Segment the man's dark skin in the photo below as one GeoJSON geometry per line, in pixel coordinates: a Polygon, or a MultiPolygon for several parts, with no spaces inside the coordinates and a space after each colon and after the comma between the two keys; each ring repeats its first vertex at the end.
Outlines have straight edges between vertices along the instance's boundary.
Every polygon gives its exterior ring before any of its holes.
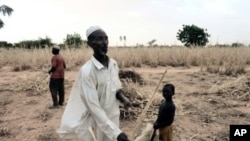
{"type": "MultiPolygon", "coordinates": [[[[108,42],[108,37],[105,32],[101,30],[96,30],[98,31],[93,32],[88,38],[87,44],[92,48],[94,52],[93,56],[104,66],[108,68],[109,61],[109,57],[106,55],[108,51],[108,46],[109,40],[108,42]]],[[[128,99],[124,96],[122,90],[118,90],[116,94],[116,98],[121,101],[124,105],[126,109],[129,107],[133,106],[132,105],[128,99]]],[[[125,133],[121,133],[117,138],[118,141],[129,141],[127,136],[125,133]]]]}

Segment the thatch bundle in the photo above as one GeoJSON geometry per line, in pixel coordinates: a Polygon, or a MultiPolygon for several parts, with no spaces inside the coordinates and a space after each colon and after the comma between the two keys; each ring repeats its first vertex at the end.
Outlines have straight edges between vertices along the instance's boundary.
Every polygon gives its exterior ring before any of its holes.
{"type": "Polygon", "coordinates": [[[122,90],[125,96],[129,99],[133,106],[134,107],[128,110],[124,109],[122,105],[120,108],[121,110],[121,114],[120,116],[121,120],[136,120],[139,114],[145,106],[148,101],[146,97],[141,94],[138,89],[138,84],[136,83],[131,82],[130,80],[125,80],[127,81],[122,81],[123,88],[122,90]]]}
{"type": "Polygon", "coordinates": [[[129,79],[130,80],[134,83],[137,83],[141,85],[145,84],[143,79],[137,72],[128,70],[120,70],[119,73],[119,77],[121,80],[122,81],[129,79]]]}
{"type": "MultiPolygon", "coordinates": [[[[133,71],[120,71],[120,78],[123,86],[123,90],[122,88],[124,94],[132,103],[133,107],[129,110],[124,109],[123,106],[120,107],[121,111],[121,117],[120,115],[121,120],[136,120],[139,116],[148,102],[149,102],[149,99],[144,95],[140,93],[139,88],[143,84],[145,84],[142,77],[137,73],[133,71]]],[[[154,114],[155,116],[157,114],[157,110],[152,110],[156,108],[153,106],[152,105],[148,111],[147,115],[148,116],[144,118],[154,118],[154,114]]]]}

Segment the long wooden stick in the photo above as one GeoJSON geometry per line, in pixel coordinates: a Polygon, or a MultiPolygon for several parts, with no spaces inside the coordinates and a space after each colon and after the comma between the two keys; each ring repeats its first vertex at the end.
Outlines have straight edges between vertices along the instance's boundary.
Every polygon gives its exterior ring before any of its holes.
{"type": "Polygon", "coordinates": [[[91,127],[88,128],[88,129],[94,141],[98,141],[97,140],[93,131],[91,127]]]}
{"type": "Polygon", "coordinates": [[[161,78],[154,92],[149,101],[143,110],[141,114],[138,119],[137,118],[136,124],[130,138],[134,140],[140,127],[142,121],[148,109],[151,104],[156,93],[162,81],[165,76],[166,72],[167,74],[167,69],[166,69],[161,78]]]}

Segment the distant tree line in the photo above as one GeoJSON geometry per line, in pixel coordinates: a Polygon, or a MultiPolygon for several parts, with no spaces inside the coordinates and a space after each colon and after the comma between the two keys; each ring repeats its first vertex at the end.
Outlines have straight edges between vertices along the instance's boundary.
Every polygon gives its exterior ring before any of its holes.
{"type": "Polygon", "coordinates": [[[11,44],[13,43],[9,43],[5,41],[0,41],[0,47],[5,48],[23,48],[27,49],[38,48],[45,48],[46,46],[49,47],[53,45],[53,43],[52,43],[50,38],[48,37],[44,38],[40,38],[37,40],[27,40],[21,41],[17,43],[11,44]]]}
{"type": "MultiPolygon", "coordinates": [[[[210,36],[207,32],[207,30],[199,27],[195,25],[183,25],[183,29],[178,31],[177,34],[177,39],[181,41],[187,47],[204,47],[208,42],[208,37],[211,37],[210,36]]],[[[6,41],[0,41],[0,48],[23,48],[27,49],[42,48],[50,47],[56,44],[52,42],[52,40],[47,36],[44,38],[40,38],[36,40],[26,40],[18,42],[13,44],[6,41]]],[[[87,47],[87,41],[82,39],[79,33],[74,33],[72,34],[67,34],[66,37],[61,44],[57,44],[62,48],[70,48],[68,49],[74,48],[78,48],[83,47],[81,46],[87,47]]],[[[238,42],[235,42],[230,45],[231,44],[223,44],[207,45],[210,47],[240,47],[247,46],[243,44],[238,42]]],[[[156,44],[157,39],[153,39],[148,42],[148,47],[170,47],[156,44]]],[[[126,47],[126,36],[120,36],[120,41],[124,41],[124,47],[126,47]]],[[[144,47],[144,45],[142,44],[137,43],[135,47],[144,47]]],[[[170,46],[173,47],[175,46],[170,46]]]]}
{"type": "MultiPolygon", "coordinates": [[[[235,42],[231,44],[216,44],[213,46],[218,47],[246,47],[247,45],[242,44],[244,43],[235,42]]],[[[249,46],[250,48],[250,45],[249,46]]]]}
{"type": "MultiPolygon", "coordinates": [[[[40,38],[36,40],[27,40],[21,41],[17,43],[9,43],[6,41],[0,41],[0,48],[21,48],[30,49],[51,47],[52,46],[56,44],[52,42],[51,37],[50,39],[47,35],[45,38],[40,38]]],[[[80,34],[76,33],[72,34],[67,34],[66,39],[64,39],[63,43],[59,44],[60,47],[65,48],[79,48],[83,45],[85,45],[86,48],[86,41],[81,39],[81,38],[80,34]]]]}

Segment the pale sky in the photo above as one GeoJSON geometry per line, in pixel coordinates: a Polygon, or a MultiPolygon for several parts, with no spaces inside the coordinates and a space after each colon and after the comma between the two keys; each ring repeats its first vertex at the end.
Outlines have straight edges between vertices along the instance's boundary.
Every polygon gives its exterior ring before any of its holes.
{"type": "Polygon", "coordinates": [[[177,44],[182,45],[176,38],[178,30],[181,29],[183,24],[189,25],[193,24],[206,29],[211,36],[209,44],[214,44],[217,42],[221,44],[230,44],[234,42],[239,42],[247,45],[250,44],[250,0],[0,0],[0,5],[4,4],[11,7],[15,10],[10,17],[0,14],[0,18],[4,21],[5,25],[0,31],[0,41],[7,41],[13,43],[25,40],[36,40],[48,36],[55,43],[62,43],[67,34],[79,33],[83,39],[86,39],[86,29],[93,25],[99,25],[105,30],[109,37],[110,45],[123,45],[120,41],[119,37],[125,35],[127,39],[127,45],[136,45],[136,43],[147,45],[147,43],[153,39],[156,39],[156,43],[160,45],[173,45],[177,44]]]}

